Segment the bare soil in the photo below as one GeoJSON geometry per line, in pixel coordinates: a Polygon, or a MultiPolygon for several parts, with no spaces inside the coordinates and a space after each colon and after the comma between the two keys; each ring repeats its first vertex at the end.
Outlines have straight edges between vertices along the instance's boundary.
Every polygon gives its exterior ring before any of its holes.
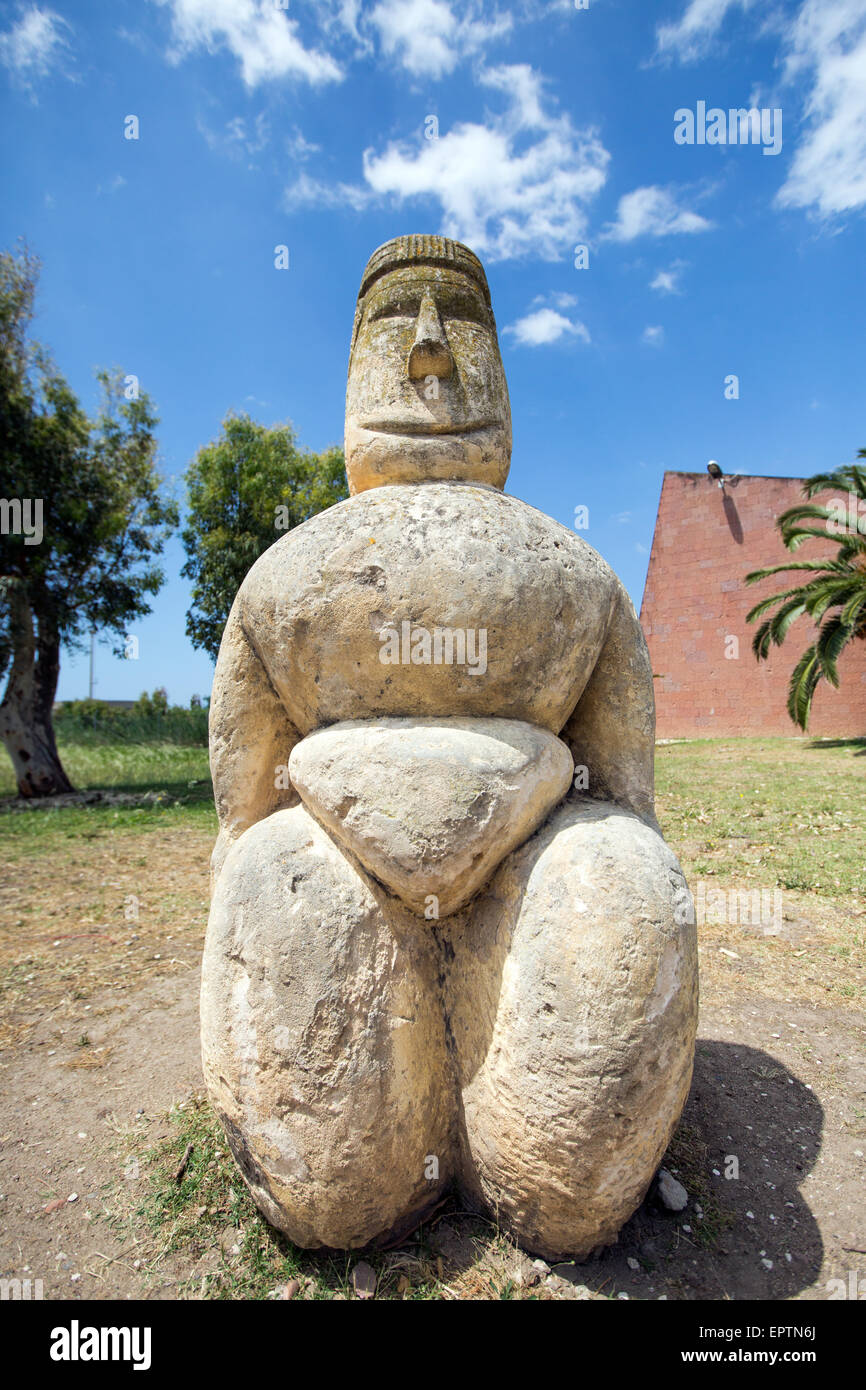
{"type": "MultiPolygon", "coordinates": [[[[202,1089],[198,1044],[198,966],[206,914],[210,830],[199,827],[98,836],[63,855],[8,860],[0,891],[3,1023],[0,1086],[0,1277],[42,1280],[45,1298],[173,1298],[189,1295],[195,1279],[232,1255],[218,1233],[206,1235],[195,1250],[165,1253],[140,1211],[151,1180],[143,1154],[171,1134],[167,1112],[202,1089]],[[137,899],[137,919],[127,920],[130,893],[137,899]]],[[[583,1266],[558,1266],[551,1281],[526,1284],[528,1262],[507,1242],[447,1208],[425,1234],[426,1248],[435,1250],[442,1298],[534,1297],[565,1298],[824,1300],[854,1277],[866,1298],[866,1021],[862,1008],[862,957],[851,957],[848,942],[862,938],[862,898],[787,893],[781,930],[710,924],[701,929],[702,1002],[694,1081],[688,1105],[665,1162],[689,1190],[689,1206],[679,1215],[663,1210],[653,1188],[614,1246],[583,1266]]],[[[392,1259],[412,1267],[412,1241],[392,1259]]]]}

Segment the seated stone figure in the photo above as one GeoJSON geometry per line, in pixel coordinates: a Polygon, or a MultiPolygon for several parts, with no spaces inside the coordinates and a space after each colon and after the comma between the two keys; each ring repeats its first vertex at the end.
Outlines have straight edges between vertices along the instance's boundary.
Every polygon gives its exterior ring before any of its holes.
{"type": "Polygon", "coordinates": [[[363,273],[349,361],[345,450],[351,497],[283,536],[254,564],[239,591],[222,640],[211,703],[211,761],[220,826],[201,990],[205,1079],[236,1159],[263,1214],[301,1247],[356,1248],[397,1239],[451,1188],[538,1255],[580,1258],[613,1239],[644,1196],[678,1118],[690,1084],[697,1005],[695,919],[679,864],[660,836],[653,809],[654,701],[648,654],[632,605],[607,563],[576,534],[503,491],[511,455],[510,410],[486,278],[480,261],[465,246],[437,236],[405,236],[376,250],[363,273]]]}

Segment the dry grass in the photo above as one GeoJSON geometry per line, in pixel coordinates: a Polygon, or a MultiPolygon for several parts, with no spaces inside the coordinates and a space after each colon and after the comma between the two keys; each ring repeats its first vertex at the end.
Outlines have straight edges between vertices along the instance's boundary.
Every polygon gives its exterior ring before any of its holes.
{"type": "MultiPolygon", "coordinates": [[[[158,976],[183,978],[199,961],[207,912],[209,855],[216,827],[202,750],[174,749],[140,758],[128,750],[107,750],[103,780],[131,797],[127,805],[100,804],[0,814],[3,849],[0,873],[0,1047],[14,1047],[47,1012],[82,1029],[72,1068],[104,1068],[111,1052],[87,1036],[87,999],[100,995],[100,1010],[121,1009],[129,992],[158,976]]],[[[658,816],[694,891],[741,890],[781,892],[780,912],[771,922],[740,921],[727,910],[715,921],[710,911],[699,927],[703,996],[708,1002],[730,999],[739,988],[767,997],[852,1011],[864,998],[866,767],[863,744],[815,745],[806,740],[679,743],[658,748],[658,816]]],[[[317,1257],[293,1248],[261,1221],[227,1153],[222,1133],[204,1100],[196,1098],[173,1115],[175,1133],[141,1158],[146,1187],[129,1206],[129,1183],[116,1196],[115,1219],[132,1232],[146,1271],[155,1282],[170,1258],[184,1270],[187,1297],[272,1298],[296,1278],[299,1298],[350,1298],[351,1259],[317,1257]],[[187,1142],[196,1145],[187,1175],[179,1186],[170,1177],[187,1142]]],[[[562,1294],[518,1280],[526,1258],[493,1227],[451,1205],[435,1215],[403,1249],[369,1257],[378,1274],[377,1297],[414,1300],[552,1298],[562,1294]]],[[[706,1188],[700,1136],[681,1126],[666,1159],[704,1200],[706,1221],[701,1238],[712,1241],[728,1220],[706,1188]]],[[[87,753],[90,784],[101,781],[92,748],[87,753]]],[[[594,1296],[616,1296],[607,1287],[594,1296]]]]}
{"type": "Polygon", "coordinates": [[[80,1010],[80,1003],[98,993],[109,993],[121,1007],[125,994],[156,976],[193,971],[200,957],[206,920],[208,893],[208,860],[213,841],[212,831],[195,828],[118,832],[83,843],[67,840],[33,857],[4,854],[0,871],[0,1044],[7,1047],[27,1034],[38,1018],[50,1012],[63,1019],[80,1010]]]}
{"type": "Polygon", "coordinates": [[[678,853],[693,894],[706,905],[700,923],[702,989],[723,992],[738,984],[772,998],[796,999],[810,1005],[861,1008],[866,994],[866,860],[864,849],[866,813],[866,740],[814,742],[806,739],[699,741],[667,745],[657,750],[657,813],[667,839],[678,853]],[[738,894],[763,895],[764,914],[750,901],[745,923],[738,894]]]}

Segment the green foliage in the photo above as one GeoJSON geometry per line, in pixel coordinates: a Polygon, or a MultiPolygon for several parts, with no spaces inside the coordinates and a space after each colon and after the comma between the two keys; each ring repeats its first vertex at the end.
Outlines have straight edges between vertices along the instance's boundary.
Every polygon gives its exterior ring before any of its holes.
{"type": "MultiPolygon", "coordinates": [[[[841,491],[847,513],[851,512],[849,497],[859,511],[847,526],[841,522],[838,507],[808,501],[784,512],[777,521],[785,546],[794,553],[806,539],[815,538],[835,543],[837,553],[824,559],[793,561],[749,573],[745,582],[753,584],[771,576],[799,571],[808,573],[810,577],[761,601],[746,615],[749,622],[761,620],[752,643],[757,659],[767,659],[773,645],[781,646],[794,622],[805,613],[820,628],[817,638],[804,651],[793,670],[789,685],[788,714],[804,731],[807,727],[814,693],[821,679],[838,688],[838,658],[851,640],[866,638],[866,470],[854,463],[831,472],[814,475],[804,483],[803,492],[807,500],[827,491],[841,491]]],[[[858,458],[866,458],[866,450],[859,450],[858,458]]]]}
{"type": "MultiPolygon", "coordinates": [[[[32,545],[20,531],[0,535],[0,676],[12,665],[12,676],[4,703],[10,712],[13,704],[18,727],[50,729],[50,711],[57,680],[60,647],[81,650],[92,629],[112,634],[119,655],[129,622],[150,612],[149,596],[158,591],[164,576],[155,560],[177,520],[177,506],[163,495],[162,480],[156,468],[156,414],[146,392],[129,399],[121,370],[97,372],[103,400],[96,416],[90,419],[45,349],[28,338],[40,263],[25,249],[0,253],[0,428],[3,496],[10,499],[28,499],[42,508],[41,539],[32,545]]],[[[58,763],[53,772],[64,777],[58,763]]]]}
{"type": "Polygon", "coordinates": [[[189,515],[182,537],[188,558],[182,573],[193,581],[193,603],[187,614],[186,631],[194,645],[216,657],[224,626],[238,587],[257,558],[285,532],[348,496],[342,450],[333,448],[319,455],[299,450],[290,424],[266,428],[245,415],[230,414],[223,423],[221,435],[199,451],[187,472],[189,515]]]}
{"type": "Polygon", "coordinates": [[[158,688],[150,695],[145,691],[140,696],[137,702],[137,708],[140,713],[146,716],[155,715],[159,716],[165,714],[168,708],[168,697],[165,687],[158,688]]]}
{"type": "Polygon", "coordinates": [[[866,820],[866,740],[813,740],[794,738],[691,740],[656,748],[657,814],[667,840],[674,846],[693,893],[699,879],[712,876],[707,886],[805,889],[850,906],[866,891],[862,827],[866,820]]]}
{"type": "MultiPolygon", "coordinates": [[[[79,647],[90,628],[112,631],[121,642],[130,621],[151,611],[146,597],[158,591],[164,575],[152,561],[177,520],[177,506],[163,497],[155,463],[157,448],[154,432],[158,421],[147,392],[127,400],[121,370],[96,372],[103,398],[97,417],[90,419],[45,350],[27,339],[40,263],[26,251],[0,254],[0,423],[2,427],[3,496],[43,500],[43,537],[40,544],[26,545],[21,534],[0,535],[0,572],[7,590],[24,589],[34,613],[51,623],[67,647],[79,647]]],[[[10,656],[7,625],[4,630],[6,663],[10,656]]]]}
{"type": "Polygon", "coordinates": [[[168,706],[165,690],[156,690],[151,696],[144,692],[132,708],[119,708],[98,700],[69,701],[60,706],[55,713],[54,726],[59,738],[84,745],[95,746],[112,743],[161,743],[187,746],[206,747],[208,734],[208,712],[205,706],[168,706]]]}

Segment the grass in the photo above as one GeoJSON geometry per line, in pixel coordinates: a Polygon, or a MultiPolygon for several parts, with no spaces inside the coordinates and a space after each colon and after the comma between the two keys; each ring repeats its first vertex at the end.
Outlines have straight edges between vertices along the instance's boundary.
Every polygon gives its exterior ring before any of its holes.
{"type": "MultiPolygon", "coordinates": [[[[55,1009],[59,1018],[76,1018],[77,1005],[99,991],[110,991],[120,1001],[126,991],[156,976],[196,969],[207,915],[208,859],[217,828],[206,748],[161,744],[66,742],[59,740],[62,761],[79,793],[103,793],[101,800],[46,806],[36,802],[15,810],[11,764],[0,763],[0,768],[0,883],[0,1046],[21,1040],[45,1009],[55,1009]]],[[[107,1056],[94,1050],[89,1065],[100,1065],[107,1056]]]]}
{"type": "Polygon", "coordinates": [[[57,738],[66,743],[89,744],[95,746],[114,743],[147,744],[165,743],[203,747],[208,743],[208,709],[201,706],[193,708],[170,706],[155,692],[157,699],[144,694],[133,708],[116,708],[98,700],[66,701],[55,710],[53,722],[57,738]]]}
{"type": "Polygon", "coordinates": [[[138,835],[156,827],[203,829],[217,833],[207,749],[166,743],[151,744],[68,742],[60,741],[61,760],[76,790],[83,793],[105,792],[103,800],[44,808],[35,801],[24,809],[11,809],[16,790],[11,765],[5,759],[0,765],[0,832],[7,850],[22,857],[64,851],[66,840],[91,840],[110,833],[129,831],[138,835]]]}
{"type": "MultiPolygon", "coordinates": [[[[461,1212],[459,1221],[465,1256],[456,1269],[449,1263],[448,1278],[436,1242],[438,1221],[458,1222],[453,1202],[415,1233],[398,1251],[357,1254],[317,1254],[298,1249],[263,1220],[248,1193],[228,1151],[223,1130],[205,1098],[196,1096],[173,1109],[169,1117],[174,1132],[139,1157],[147,1193],[134,1215],[149,1229],[151,1241],[142,1262],[146,1274],[159,1275],[167,1258],[179,1253],[184,1267],[195,1270],[181,1284],[180,1295],[193,1298],[258,1300],[281,1297],[289,1281],[297,1281],[296,1298],[319,1300],[352,1299],[352,1270],[361,1258],[376,1271],[376,1299],[420,1301],[481,1297],[489,1299],[539,1298],[544,1291],[518,1285],[513,1274],[521,1253],[482,1218],[461,1212]],[[174,1180],[182,1156],[190,1143],[193,1149],[180,1182],[174,1180]]],[[[130,1218],[117,1210],[112,1217],[117,1224],[130,1218]]],[[[129,1153],[125,1161],[127,1169],[139,1156],[129,1153]]]]}
{"type": "Polygon", "coordinates": [[[662,1164],[686,1187],[695,1216],[689,1215],[692,1242],[706,1249],[713,1249],[722,1233],[731,1227],[734,1218],[719,1199],[718,1190],[710,1181],[711,1166],[708,1147],[697,1127],[682,1121],[675,1132],[662,1164]]]}
{"type": "MultiPolygon", "coordinates": [[[[59,739],[62,761],[79,790],[107,792],[101,801],[11,810],[14,787],[9,766],[0,763],[0,952],[0,1044],[16,1044],[48,1009],[80,1039],[72,1066],[101,1067],[108,1052],[90,1040],[84,1001],[99,994],[103,1008],[122,1008],[124,994],[157,975],[191,978],[200,957],[207,911],[207,861],[217,828],[206,751],[203,747],[59,739]]],[[[702,976],[707,992],[744,988],[754,995],[855,1010],[866,996],[866,855],[866,741],[763,740],[677,742],[657,748],[658,816],[692,886],[782,890],[784,928],[775,935],[734,920],[699,925],[702,976]]],[[[148,1231],[146,1267],[157,1277],[167,1259],[178,1262],[187,1297],[267,1299],[297,1279],[297,1298],[350,1298],[354,1257],[317,1256],[298,1250],[260,1218],[226,1148],[223,1132],[206,1102],[198,1096],[171,1114],[173,1133],[142,1158],[149,1189],[138,1210],[121,1211],[118,1217],[148,1231]],[[178,1185],[171,1177],[188,1142],[194,1146],[186,1174],[178,1185]]],[[[451,1207],[435,1215],[402,1250],[363,1257],[378,1271],[377,1297],[390,1299],[547,1298],[547,1291],[514,1282],[520,1254],[496,1229],[451,1207]],[[454,1237],[445,1263],[441,1236],[454,1237]]],[[[681,1124],[665,1160],[702,1204],[704,1220],[693,1226],[700,1244],[711,1247],[728,1222],[706,1180],[706,1152],[700,1135],[681,1124]]]]}
{"type": "Polygon", "coordinates": [[[822,742],[803,738],[687,741],[658,748],[656,764],[658,815],[668,840],[676,847],[688,876],[714,875],[724,884],[758,879],[764,886],[818,893],[828,898],[866,894],[866,858],[863,847],[866,818],[866,739],[822,742]]]}

